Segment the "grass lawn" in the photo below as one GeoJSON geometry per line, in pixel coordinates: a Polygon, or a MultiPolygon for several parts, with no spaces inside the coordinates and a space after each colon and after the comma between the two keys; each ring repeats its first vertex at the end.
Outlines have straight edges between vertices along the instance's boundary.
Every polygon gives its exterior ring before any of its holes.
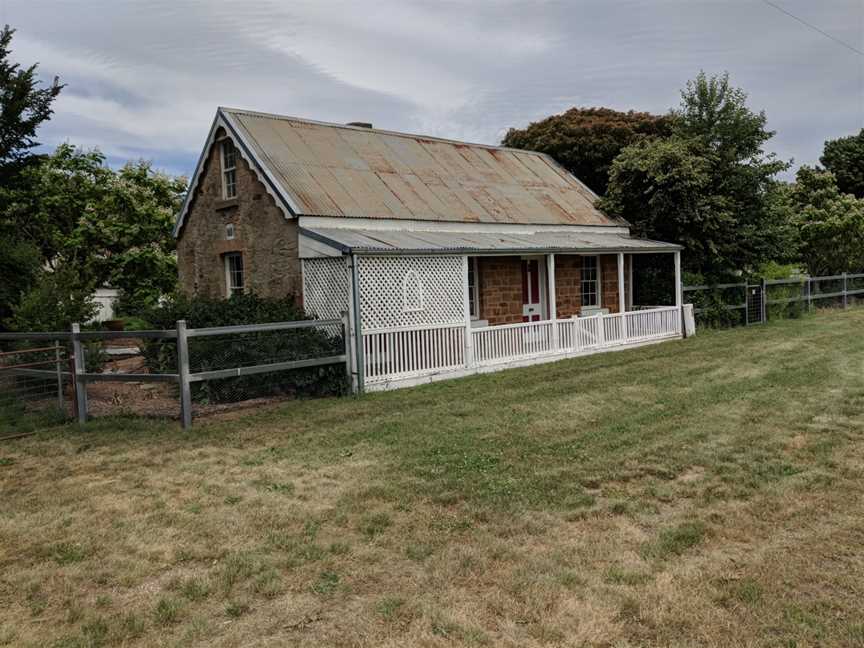
{"type": "Polygon", "coordinates": [[[864,308],[730,331],[701,333],[687,340],[363,397],[296,402],[198,425],[184,434],[175,423],[129,419],[96,421],[83,430],[70,425],[0,446],[0,645],[97,646],[129,645],[284,646],[696,646],[864,646],[864,308]]]}

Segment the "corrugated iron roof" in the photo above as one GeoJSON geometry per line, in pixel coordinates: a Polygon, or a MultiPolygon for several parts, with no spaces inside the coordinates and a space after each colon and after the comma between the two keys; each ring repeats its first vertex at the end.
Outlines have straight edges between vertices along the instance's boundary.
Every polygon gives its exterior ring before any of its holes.
{"type": "Polygon", "coordinates": [[[296,118],[223,108],[219,109],[257,159],[290,200],[292,210],[301,215],[309,215],[461,222],[587,225],[620,225],[593,207],[597,196],[545,154],[353,126],[317,122],[296,118]]]}
{"type": "Polygon", "coordinates": [[[566,253],[649,252],[670,252],[682,249],[679,245],[644,239],[633,238],[623,234],[607,233],[591,233],[568,231],[537,231],[529,233],[497,233],[390,230],[381,230],[345,228],[302,227],[301,234],[326,244],[345,253],[400,254],[435,254],[557,252],[566,253]]]}

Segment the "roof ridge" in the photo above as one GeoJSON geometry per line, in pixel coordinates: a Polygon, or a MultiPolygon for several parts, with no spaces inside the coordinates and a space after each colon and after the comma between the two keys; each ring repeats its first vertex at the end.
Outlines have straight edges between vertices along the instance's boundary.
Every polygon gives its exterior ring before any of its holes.
{"type": "Polygon", "coordinates": [[[254,116],[319,125],[363,132],[370,132],[414,139],[428,140],[451,144],[498,150],[547,157],[544,153],[532,150],[486,144],[409,132],[377,128],[369,128],[362,126],[356,126],[335,122],[330,122],[295,116],[222,106],[218,106],[218,110],[234,114],[243,114],[254,116]]]}

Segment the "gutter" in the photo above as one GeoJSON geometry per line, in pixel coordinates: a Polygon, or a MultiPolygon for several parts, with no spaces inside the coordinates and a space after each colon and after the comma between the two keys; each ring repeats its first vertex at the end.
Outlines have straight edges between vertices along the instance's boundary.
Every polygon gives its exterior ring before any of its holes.
{"type": "Polygon", "coordinates": [[[612,253],[639,254],[668,253],[684,250],[683,246],[675,244],[665,244],[661,247],[654,247],[649,249],[612,247],[608,248],[587,247],[583,248],[570,247],[504,248],[473,248],[463,247],[441,248],[413,248],[409,249],[393,248],[383,248],[356,246],[352,247],[304,227],[299,227],[299,234],[324,244],[344,254],[357,255],[390,255],[394,256],[405,255],[453,255],[476,254],[508,255],[537,253],[538,254],[556,253],[563,254],[605,254],[612,253]]]}

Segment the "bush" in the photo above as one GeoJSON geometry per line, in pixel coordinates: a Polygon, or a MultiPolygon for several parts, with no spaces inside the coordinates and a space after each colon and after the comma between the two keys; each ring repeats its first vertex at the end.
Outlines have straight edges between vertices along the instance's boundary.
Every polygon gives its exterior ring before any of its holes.
{"type": "MultiPolygon", "coordinates": [[[[299,329],[199,337],[189,339],[190,369],[196,372],[275,363],[341,354],[344,350],[344,342],[340,330],[299,329]]],[[[188,328],[200,328],[303,320],[309,319],[292,298],[271,299],[250,295],[237,295],[227,300],[178,297],[146,312],[144,317],[156,329],[175,329],[177,320],[185,320],[188,328]]],[[[218,403],[272,395],[317,396],[345,393],[347,385],[344,365],[332,365],[197,382],[192,385],[193,400],[204,403],[218,403]]],[[[176,344],[157,340],[144,343],[143,353],[150,371],[173,373],[177,371],[176,344]]]]}
{"type": "Polygon", "coordinates": [[[14,307],[12,316],[5,323],[12,331],[68,331],[74,322],[84,323],[90,321],[96,315],[98,308],[93,298],[93,286],[81,286],[74,271],[62,269],[53,272],[43,271],[32,288],[23,295],[19,304],[14,307]]]}
{"type": "MultiPolygon", "coordinates": [[[[736,305],[740,303],[726,298],[720,289],[711,289],[690,293],[695,309],[700,309],[697,318],[700,325],[709,328],[724,328],[734,326],[743,323],[743,315],[741,310],[731,310],[728,305],[736,305]]],[[[740,288],[736,292],[741,293],[740,288]]]]}

